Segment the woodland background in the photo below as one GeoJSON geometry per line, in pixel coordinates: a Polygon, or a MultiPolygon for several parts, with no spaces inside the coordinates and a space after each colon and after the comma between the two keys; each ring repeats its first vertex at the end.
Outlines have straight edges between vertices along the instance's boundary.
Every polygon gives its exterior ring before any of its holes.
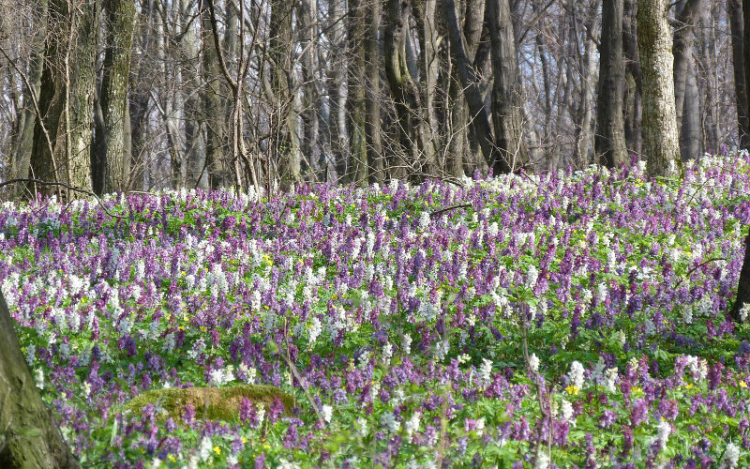
{"type": "Polygon", "coordinates": [[[649,17],[666,20],[661,49],[670,64],[657,61],[657,86],[673,99],[677,129],[670,129],[683,159],[748,145],[742,1],[693,0],[454,0],[23,0],[1,0],[0,5],[0,169],[3,179],[26,178],[60,182],[95,192],[150,191],[164,188],[283,187],[304,181],[365,184],[397,179],[458,178],[493,168],[495,174],[524,168],[536,172],[601,163],[611,167],[644,154],[649,129],[669,120],[661,117],[644,128],[644,109],[662,109],[644,102],[650,81],[641,56],[648,49],[649,17]]]}

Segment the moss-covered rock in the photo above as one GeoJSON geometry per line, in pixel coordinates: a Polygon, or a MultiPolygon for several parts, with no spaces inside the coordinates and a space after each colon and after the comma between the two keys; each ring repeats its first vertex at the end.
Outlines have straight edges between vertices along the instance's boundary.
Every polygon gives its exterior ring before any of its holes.
{"type": "Polygon", "coordinates": [[[281,399],[285,408],[285,412],[289,413],[295,404],[294,398],[275,386],[259,385],[241,385],[223,388],[199,387],[182,389],[176,388],[155,389],[144,393],[134,398],[124,405],[123,411],[139,415],[148,404],[153,404],[158,409],[162,409],[158,417],[165,420],[170,417],[178,421],[184,413],[187,406],[191,406],[195,411],[195,418],[206,420],[239,421],[240,407],[243,398],[270,407],[276,397],[281,399]]]}

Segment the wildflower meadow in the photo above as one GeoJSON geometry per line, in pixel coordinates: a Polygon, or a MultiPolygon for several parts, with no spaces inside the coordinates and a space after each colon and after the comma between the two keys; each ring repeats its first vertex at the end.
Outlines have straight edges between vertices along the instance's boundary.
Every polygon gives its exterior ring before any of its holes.
{"type": "Polygon", "coordinates": [[[76,457],[88,468],[588,468],[737,468],[750,466],[750,314],[744,310],[739,324],[726,314],[734,299],[750,220],[750,155],[704,156],[686,166],[684,179],[646,181],[642,164],[611,171],[595,166],[585,171],[513,175],[411,185],[399,181],[366,187],[302,186],[269,198],[253,193],[187,191],[122,195],[60,203],[53,198],[0,207],[0,282],[33,376],[76,457]]]}

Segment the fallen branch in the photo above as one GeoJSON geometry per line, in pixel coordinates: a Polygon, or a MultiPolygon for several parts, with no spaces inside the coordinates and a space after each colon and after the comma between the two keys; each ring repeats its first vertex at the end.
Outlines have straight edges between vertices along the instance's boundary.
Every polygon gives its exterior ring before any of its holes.
{"type": "Polygon", "coordinates": [[[436,216],[438,215],[454,209],[463,208],[469,208],[473,206],[472,204],[463,204],[459,205],[456,205],[447,207],[430,213],[430,216],[436,216]]]}
{"type": "Polygon", "coordinates": [[[55,186],[62,187],[71,191],[94,197],[104,212],[111,217],[121,219],[123,216],[113,214],[106,207],[98,195],[88,190],[77,188],[66,183],[60,182],[45,181],[43,180],[31,178],[15,178],[0,182],[0,188],[13,184],[20,183],[31,183],[43,186],[55,186]]]}

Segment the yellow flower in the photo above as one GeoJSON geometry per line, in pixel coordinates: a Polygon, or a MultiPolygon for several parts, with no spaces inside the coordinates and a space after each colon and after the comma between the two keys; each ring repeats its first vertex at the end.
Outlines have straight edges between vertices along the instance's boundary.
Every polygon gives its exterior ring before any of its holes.
{"type": "Polygon", "coordinates": [[[205,326],[201,326],[200,329],[202,332],[206,332],[207,330],[205,326]]]}
{"type": "Polygon", "coordinates": [[[269,449],[271,448],[269,444],[267,444],[267,443],[263,445],[263,448],[267,450],[271,450],[269,449]]]}
{"type": "Polygon", "coordinates": [[[571,385],[567,387],[566,386],[566,391],[567,391],[569,395],[578,395],[581,389],[575,386],[571,385]]]}
{"type": "Polygon", "coordinates": [[[168,459],[172,462],[176,462],[177,460],[177,459],[173,454],[169,454],[168,457],[168,459]]]}
{"type": "Polygon", "coordinates": [[[243,437],[242,436],[241,440],[243,444],[246,444],[247,443],[247,439],[243,437]]]}
{"type": "Polygon", "coordinates": [[[691,383],[686,385],[685,384],[685,388],[689,390],[693,388],[693,384],[691,383]]]}
{"type": "Polygon", "coordinates": [[[222,454],[221,453],[221,448],[218,446],[214,446],[213,451],[218,455],[222,454]]]}
{"type": "Polygon", "coordinates": [[[743,388],[743,389],[748,387],[748,386],[744,381],[740,381],[739,384],[740,387],[743,388]]]}
{"type": "Polygon", "coordinates": [[[632,393],[635,394],[644,394],[642,389],[640,387],[636,386],[632,388],[632,393]]]}

